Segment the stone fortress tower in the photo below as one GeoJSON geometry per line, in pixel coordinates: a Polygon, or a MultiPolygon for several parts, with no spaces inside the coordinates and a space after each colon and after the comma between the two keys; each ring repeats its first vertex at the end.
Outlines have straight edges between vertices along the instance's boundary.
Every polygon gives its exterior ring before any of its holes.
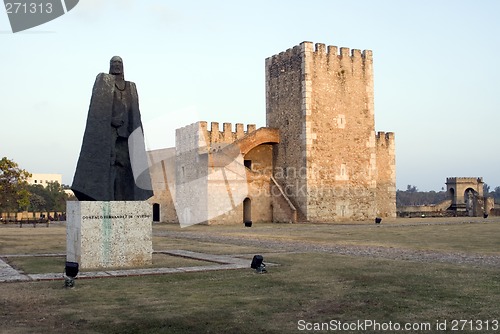
{"type": "Polygon", "coordinates": [[[352,50],[319,44],[304,42],[291,49],[266,59],[266,123],[268,127],[278,128],[281,142],[273,151],[273,164],[275,178],[298,209],[299,220],[322,222],[371,219],[375,217],[395,217],[396,211],[395,156],[394,133],[375,133],[374,124],[373,60],[371,51],[352,50]]]}
{"type": "Polygon", "coordinates": [[[237,124],[233,133],[231,124],[225,122],[222,130],[217,122],[206,123],[202,121],[178,129],[176,133],[176,146],[159,168],[152,168],[153,187],[162,190],[155,190],[155,197],[151,200],[158,211],[154,214],[161,221],[176,221],[188,225],[196,221],[211,224],[234,224],[246,221],[261,222],[336,222],[374,219],[376,217],[396,217],[395,143],[393,133],[375,132],[372,52],[347,49],[304,42],[291,49],[266,59],[266,127],[257,129],[252,124],[244,132],[242,124],[237,124]],[[234,156],[238,158],[220,163],[217,156],[234,156]],[[227,151],[236,148],[238,155],[227,151]]]}

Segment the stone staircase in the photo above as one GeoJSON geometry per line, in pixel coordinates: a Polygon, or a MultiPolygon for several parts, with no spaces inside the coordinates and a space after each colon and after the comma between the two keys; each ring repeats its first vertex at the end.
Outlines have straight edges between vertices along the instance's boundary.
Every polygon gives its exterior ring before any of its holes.
{"type": "Polygon", "coordinates": [[[291,201],[286,195],[282,188],[273,176],[271,176],[271,189],[273,208],[273,222],[280,222],[297,223],[298,211],[291,201]]]}

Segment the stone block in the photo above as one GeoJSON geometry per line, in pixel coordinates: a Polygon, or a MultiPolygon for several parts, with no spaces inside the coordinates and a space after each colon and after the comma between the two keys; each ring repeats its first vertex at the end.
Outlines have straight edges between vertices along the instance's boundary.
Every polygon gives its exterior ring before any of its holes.
{"type": "Polygon", "coordinates": [[[149,203],[142,201],[72,201],[67,203],[67,261],[78,262],[81,269],[96,268],[134,267],[152,264],[152,208],[149,203]]]}

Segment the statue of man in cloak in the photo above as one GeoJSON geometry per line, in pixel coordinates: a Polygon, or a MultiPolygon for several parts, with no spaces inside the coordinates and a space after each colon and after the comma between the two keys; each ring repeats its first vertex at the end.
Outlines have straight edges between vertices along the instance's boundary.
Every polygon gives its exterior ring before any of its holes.
{"type": "Polygon", "coordinates": [[[136,86],[133,82],[124,80],[123,62],[120,57],[116,56],[111,59],[109,74],[101,73],[97,76],[93,89],[82,146],[72,186],[72,189],[79,201],[116,201],[145,200],[153,196],[145,147],[136,86]]]}

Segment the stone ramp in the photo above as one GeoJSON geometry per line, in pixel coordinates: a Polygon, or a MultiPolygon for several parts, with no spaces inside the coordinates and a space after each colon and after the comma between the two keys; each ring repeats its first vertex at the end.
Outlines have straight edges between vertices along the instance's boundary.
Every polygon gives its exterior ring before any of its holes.
{"type": "Polygon", "coordinates": [[[0,260],[0,282],[15,282],[24,281],[28,281],[31,279],[26,275],[22,274],[13,268],[11,266],[1,259],[0,260]]]}
{"type": "Polygon", "coordinates": [[[182,250],[171,250],[167,251],[158,251],[155,253],[160,253],[170,255],[183,257],[187,258],[200,260],[209,262],[213,262],[221,264],[229,264],[249,266],[248,260],[226,255],[215,255],[211,254],[194,252],[190,251],[182,250]]]}
{"type": "MultiPolygon", "coordinates": [[[[217,255],[181,250],[166,250],[164,251],[154,251],[158,253],[194,259],[214,263],[203,266],[182,267],[174,268],[152,268],[134,269],[112,270],[90,271],[80,271],[77,277],[79,279],[127,277],[153,275],[160,275],[176,273],[198,272],[222,270],[246,269],[250,269],[250,260],[227,255],[217,255]]],[[[40,281],[64,280],[63,272],[58,273],[36,274],[23,274],[14,269],[0,258],[0,283],[5,282],[40,281]]],[[[51,256],[51,254],[43,254],[46,256],[51,256]]]]}

